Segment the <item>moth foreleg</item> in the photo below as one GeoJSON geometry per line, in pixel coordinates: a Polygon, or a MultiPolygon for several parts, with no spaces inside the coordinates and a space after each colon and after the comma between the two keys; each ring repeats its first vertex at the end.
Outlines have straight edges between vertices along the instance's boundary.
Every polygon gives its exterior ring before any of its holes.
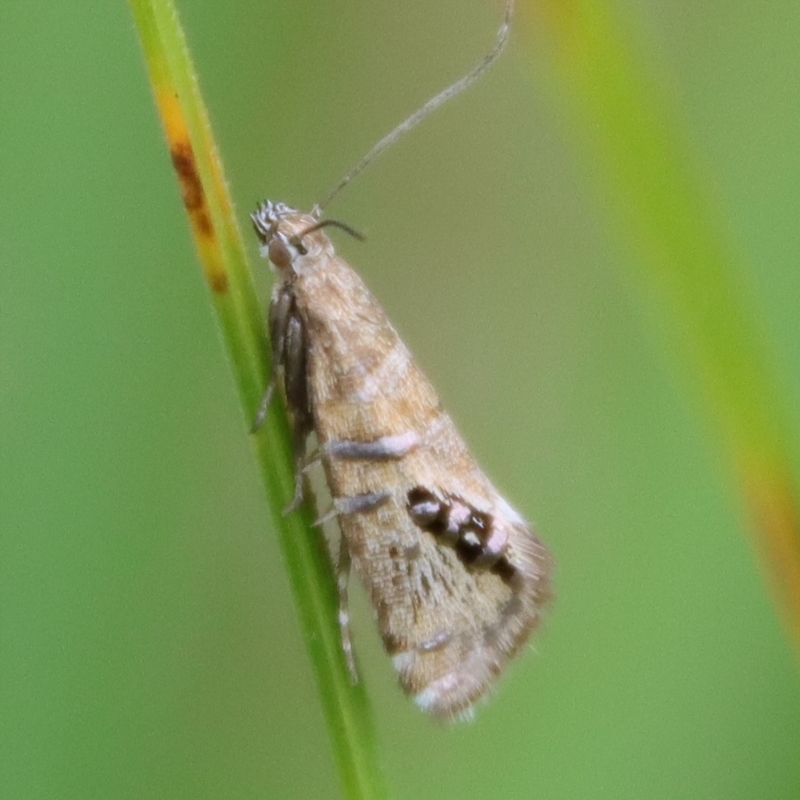
{"type": "Polygon", "coordinates": [[[309,434],[313,429],[313,421],[307,383],[307,349],[303,325],[299,316],[290,313],[286,321],[283,348],[284,383],[287,402],[293,418],[295,462],[295,491],[293,499],[283,513],[289,513],[299,507],[303,499],[303,488],[306,442],[309,434]]]}
{"type": "Polygon", "coordinates": [[[288,321],[291,315],[293,303],[293,294],[287,287],[281,286],[276,296],[274,296],[269,308],[269,318],[268,323],[273,355],[276,362],[281,362],[282,360],[288,321]]]}
{"type": "Polygon", "coordinates": [[[350,621],[348,591],[351,562],[349,549],[345,538],[343,534],[340,539],[339,556],[337,568],[338,620],[340,632],[341,645],[352,683],[357,684],[359,680],[353,649],[350,621]]]}
{"type": "Polygon", "coordinates": [[[251,427],[251,433],[255,433],[259,430],[265,419],[273,396],[276,382],[275,372],[273,371],[267,386],[258,410],[251,427]]]}
{"type": "Polygon", "coordinates": [[[372,492],[356,495],[334,498],[332,509],[313,522],[315,526],[320,526],[342,515],[365,513],[373,510],[382,505],[390,499],[391,493],[387,491],[372,492]]]}
{"type": "Polygon", "coordinates": [[[293,298],[291,293],[287,291],[281,291],[272,301],[269,308],[269,328],[272,351],[272,372],[255,418],[251,427],[251,432],[254,433],[262,426],[275,390],[277,369],[284,365],[287,326],[290,318],[293,298]]]}

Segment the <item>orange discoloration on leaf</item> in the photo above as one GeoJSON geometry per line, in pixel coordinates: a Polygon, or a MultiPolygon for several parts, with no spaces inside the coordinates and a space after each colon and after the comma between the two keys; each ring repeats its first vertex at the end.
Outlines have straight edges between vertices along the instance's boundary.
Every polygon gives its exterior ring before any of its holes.
{"type": "Polygon", "coordinates": [[[202,185],[191,146],[188,141],[173,143],[170,153],[173,165],[178,176],[182,191],[183,201],[198,236],[213,237],[214,230],[202,185]]]}
{"type": "Polygon", "coordinates": [[[229,281],[221,259],[219,242],[216,234],[206,193],[189,136],[185,118],[177,94],[164,86],[158,86],[156,92],[156,100],[170,148],[171,159],[180,184],[184,205],[188,214],[208,283],[215,293],[225,293],[229,287],[229,281]]]}
{"type": "MultiPolygon", "coordinates": [[[[176,151],[184,152],[182,142],[190,150],[189,154],[194,165],[194,156],[188,136],[188,132],[178,98],[173,91],[157,91],[157,100],[162,117],[166,133],[174,156],[176,151]]],[[[227,200],[228,196],[227,187],[224,179],[220,162],[215,148],[210,144],[207,152],[213,186],[207,189],[222,200],[227,200]]]]}
{"type": "Polygon", "coordinates": [[[746,481],[746,491],[753,516],[757,534],[765,556],[772,587],[786,616],[786,621],[793,632],[796,644],[800,647],[800,515],[795,493],[787,476],[770,480],[760,476],[746,481]]]}
{"type": "Polygon", "coordinates": [[[167,137],[170,142],[189,139],[189,134],[186,122],[177,93],[167,85],[157,85],[155,88],[156,100],[167,137]]]}

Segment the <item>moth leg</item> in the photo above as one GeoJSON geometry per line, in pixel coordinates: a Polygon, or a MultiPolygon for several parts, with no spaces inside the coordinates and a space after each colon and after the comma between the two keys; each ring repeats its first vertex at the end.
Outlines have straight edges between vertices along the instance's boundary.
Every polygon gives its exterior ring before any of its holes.
{"type": "Polygon", "coordinates": [[[315,451],[306,458],[303,466],[302,471],[307,474],[314,468],[318,466],[322,463],[322,458],[319,452],[315,451]]]}
{"type": "Polygon", "coordinates": [[[308,391],[306,364],[307,349],[302,321],[297,315],[290,315],[286,321],[283,358],[284,370],[284,381],[287,401],[293,417],[294,427],[294,451],[296,455],[295,474],[295,491],[293,499],[283,513],[290,513],[299,507],[303,499],[303,470],[305,463],[304,455],[308,436],[314,428],[308,391]]]}
{"type": "Polygon", "coordinates": [[[308,474],[315,468],[322,465],[322,461],[323,455],[318,443],[315,442],[314,446],[309,453],[307,450],[304,460],[302,470],[303,474],[308,474]]]}
{"type": "Polygon", "coordinates": [[[266,417],[274,392],[276,381],[275,373],[273,372],[266,389],[257,413],[251,427],[251,433],[256,433],[262,425],[266,417]]]}
{"type": "Polygon", "coordinates": [[[339,555],[337,567],[338,619],[340,631],[341,645],[350,676],[351,681],[354,685],[359,682],[359,678],[353,650],[349,610],[348,590],[351,562],[351,558],[345,537],[342,535],[340,540],[339,555]]]}
{"type": "Polygon", "coordinates": [[[296,421],[295,425],[293,449],[295,453],[294,486],[294,494],[292,499],[288,505],[283,509],[283,514],[287,515],[298,509],[302,503],[304,498],[304,474],[305,460],[303,452],[305,441],[306,433],[300,430],[299,426],[296,421]]]}
{"type": "Polygon", "coordinates": [[[320,526],[341,515],[364,513],[375,509],[384,504],[391,496],[390,491],[372,492],[356,495],[334,498],[332,509],[320,517],[314,522],[314,526],[320,526]]]}
{"type": "Polygon", "coordinates": [[[283,515],[287,515],[297,510],[303,502],[304,498],[303,471],[303,463],[302,458],[297,458],[295,466],[295,488],[293,497],[289,504],[283,510],[283,515]]]}
{"type": "Polygon", "coordinates": [[[274,298],[269,308],[269,329],[272,348],[272,373],[256,416],[251,427],[251,433],[255,433],[260,428],[266,417],[269,406],[273,396],[276,383],[276,370],[284,364],[287,329],[290,317],[293,297],[290,291],[282,291],[278,296],[274,298]]]}
{"type": "Polygon", "coordinates": [[[273,354],[277,363],[282,361],[288,322],[291,315],[293,302],[293,294],[289,288],[282,286],[270,304],[268,321],[270,338],[273,354]]]}

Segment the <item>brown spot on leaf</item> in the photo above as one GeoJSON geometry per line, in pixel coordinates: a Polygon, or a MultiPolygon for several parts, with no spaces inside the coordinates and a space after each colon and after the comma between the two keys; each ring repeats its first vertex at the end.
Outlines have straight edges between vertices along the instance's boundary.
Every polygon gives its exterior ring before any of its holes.
{"type": "Polygon", "coordinates": [[[213,234],[213,226],[199,174],[197,170],[196,161],[190,144],[186,140],[174,144],[171,150],[171,159],[181,186],[183,201],[192,223],[199,235],[210,238],[213,234]]]}
{"type": "Polygon", "coordinates": [[[229,286],[228,277],[225,272],[215,272],[209,276],[209,282],[213,291],[219,294],[223,294],[227,292],[229,286]]]}

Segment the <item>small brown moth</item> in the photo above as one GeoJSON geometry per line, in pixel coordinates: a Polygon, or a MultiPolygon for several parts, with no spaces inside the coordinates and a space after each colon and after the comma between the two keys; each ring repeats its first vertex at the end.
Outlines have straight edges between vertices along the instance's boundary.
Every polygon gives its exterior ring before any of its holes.
{"type": "MultiPolygon", "coordinates": [[[[301,501],[308,435],[316,434],[318,452],[334,507],[323,519],[337,518],[341,533],[339,568],[340,618],[343,648],[354,673],[347,607],[347,580],[351,561],[369,593],[386,651],[391,655],[402,686],[419,707],[443,719],[468,716],[475,701],[487,692],[509,659],[524,645],[540,618],[548,593],[550,562],[547,552],[523,519],[495,489],[473,459],[430,384],[378,304],[355,271],[339,256],[322,228],[331,224],[355,233],[342,223],[302,213],[282,203],[264,202],[251,217],[263,252],[278,272],[269,314],[271,344],[293,421],[297,459],[295,506],[301,501]]],[[[512,5],[509,1],[494,51],[457,85],[461,90],[491,64],[505,44],[512,5]]],[[[456,92],[450,87],[427,104],[428,112],[456,92]]],[[[382,149],[381,143],[338,186],[334,193],[382,149]]],[[[255,425],[263,420],[275,381],[274,375],[255,425]]],[[[398,129],[382,142],[396,139],[398,129]]]]}

